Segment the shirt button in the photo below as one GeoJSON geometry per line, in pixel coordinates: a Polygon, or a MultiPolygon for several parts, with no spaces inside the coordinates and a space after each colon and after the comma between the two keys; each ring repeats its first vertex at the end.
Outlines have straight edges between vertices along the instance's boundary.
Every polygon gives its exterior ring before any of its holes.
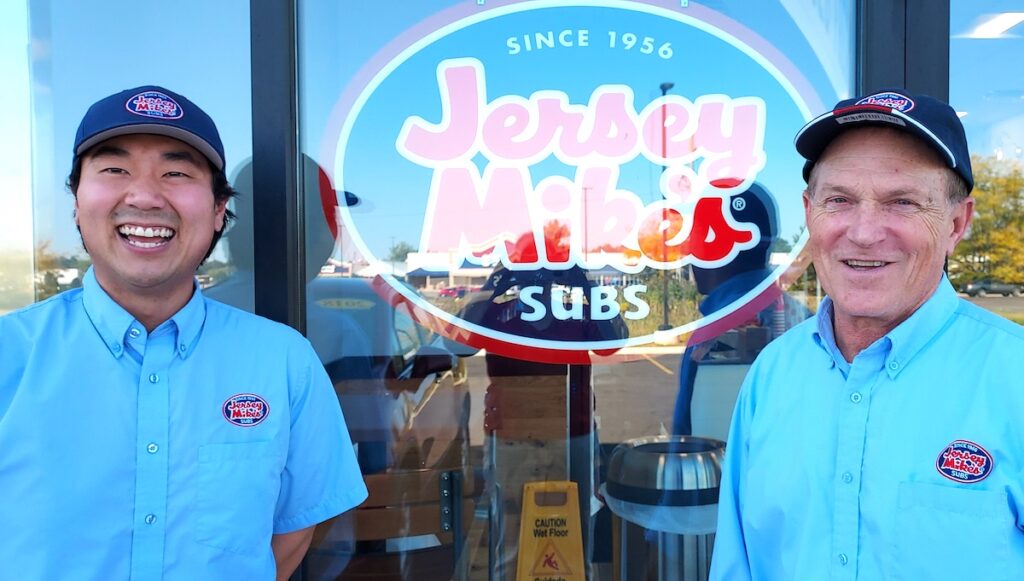
{"type": "Polygon", "coordinates": [[[179,345],[179,351],[183,353],[185,352],[187,348],[185,344],[183,343],[179,345]]]}
{"type": "Polygon", "coordinates": [[[159,376],[154,373],[149,376],[149,381],[154,384],[159,382],[159,376]]]}
{"type": "Polygon", "coordinates": [[[891,361],[888,365],[889,369],[893,371],[894,371],[898,370],[900,366],[898,362],[896,361],[891,361]]]}
{"type": "Polygon", "coordinates": [[[844,472],[842,475],[842,480],[843,482],[848,484],[852,482],[853,478],[852,474],[849,472],[844,472]]]}
{"type": "Polygon", "coordinates": [[[141,334],[139,330],[136,328],[132,328],[129,332],[129,336],[132,338],[137,338],[141,334]]]}
{"type": "Polygon", "coordinates": [[[121,351],[122,347],[120,343],[112,343],[111,345],[111,349],[116,353],[122,352],[121,351]]]}
{"type": "Polygon", "coordinates": [[[147,452],[151,454],[152,454],[156,453],[159,449],[158,445],[154,443],[150,443],[146,448],[147,452]]]}
{"type": "Polygon", "coordinates": [[[150,514],[145,517],[145,523],[151,525],[155,523],[157,519],[157,518],[154,514],[150,514]]]}
{"type": "Polygon", "coordinates": [[[845,565],[844,566],[848,564],[848,557],[843,553],[842,553],[837,556],[841,565],[845,565]]]}
{"type": "Polygon", "coordinates": [[[850,401],[855,404],[860,403],[862,399],[862,395],[858,392],[853,392],[850,397],[850,401]]]}

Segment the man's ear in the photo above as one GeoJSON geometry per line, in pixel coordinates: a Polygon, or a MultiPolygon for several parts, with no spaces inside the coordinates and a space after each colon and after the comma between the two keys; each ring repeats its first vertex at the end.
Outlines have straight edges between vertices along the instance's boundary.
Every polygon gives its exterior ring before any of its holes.
{"type": "Polygon", "coordinates": [[[215,232],[221,232],[224,230],[225,224],[226,207],[229,200],[225,199],[215,202],[215,232]]]}
{"type": "Polygon", "coordinates": [[[956,245],[960,242],[966,234],[969,228],[973,218],[973,214],[974,198],[969,196],[957,204],[952,210],[952,226],[946,251],[947,257],[952,255],[956,245]]]}

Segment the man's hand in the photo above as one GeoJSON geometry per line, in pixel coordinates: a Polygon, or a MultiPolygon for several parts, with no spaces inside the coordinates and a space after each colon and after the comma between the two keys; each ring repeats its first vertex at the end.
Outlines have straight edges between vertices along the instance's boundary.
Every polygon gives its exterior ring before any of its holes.
{"type": "Polygon", "coordinates": [[[277,581],[287,581],[298,566],[308,549],[313,537],[315,525],[305,529],[283,534],[276,534],[272,536],[272,550],[275,558],[277,569],[277,581]]]}

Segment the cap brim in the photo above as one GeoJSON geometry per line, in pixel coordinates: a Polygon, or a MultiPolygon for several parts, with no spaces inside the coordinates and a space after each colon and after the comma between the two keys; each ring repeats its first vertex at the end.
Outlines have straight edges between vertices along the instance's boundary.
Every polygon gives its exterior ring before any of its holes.
{"type": "Polygon", "coordinates": [[[937,136],[914,119],[896,110],[876,105],[856,105],[828,112],[816,118],[803,127],[797,135],[794,141],[797,152],[809,161],[804,166],[804,180],[808,180],[810,170],[830,143],[841,133],[851,128],[863,126],[890,126],[913,134],[924,140],[941,155],[949,168],[957,169],[956,159],[952,152],[937,136]]]}
{"type": "Polygon", "coordinates": [[[149,134],[167,136],[183,142],[193,147],[210,160],[218,170],[224,170],[224,161],[216,151],[204,140],[192,133],[176,126],[166,125],[154,122],[122,125],[98,133],[85,140],[80,144],[75,152],[76,157],[101,142],[118,136],[136,134],[149,134]]]}

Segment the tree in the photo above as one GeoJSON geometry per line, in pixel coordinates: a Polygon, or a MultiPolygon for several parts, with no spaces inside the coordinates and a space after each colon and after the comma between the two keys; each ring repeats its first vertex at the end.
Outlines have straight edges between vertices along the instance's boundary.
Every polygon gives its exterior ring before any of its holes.
{"type": "Polygon", "coordinates": [[[976,184],[972,194],[975,199],[973,223],[967,236],[958,246],[950,260],[949,269],[951,278],[958,287],[984,278],[1010,283],[1024,283],[1024,168],[1019,162],[1012,160],[999,160],[992,156],[984,157],[975,156],[971,159],[976,184]]]}
{"type": "Polygon", "coordinates": [[[407,258],[408,254],[416,251],[416,248],[404,241],[400,241],[393,244],[389,250],[386,261],[391,263],[398,262],[404,262],[407,258]]]}
{"type": "Polygon", "coordinates": [[[771,248],[771,252],[790,252],[800,240],[806,230],[806,226],[800,226],[797,232],[792,235],[790,240],[787,240],[781,236],[778,236],[773,243],[771,248]]]}
{"type": "Polygon", "coordinates": [[[771,248],[771,252],[775,253],[776,252],[788,253],[793,249],[793,245],[788,241],[780,236],[773,241],[771,248]]]}

